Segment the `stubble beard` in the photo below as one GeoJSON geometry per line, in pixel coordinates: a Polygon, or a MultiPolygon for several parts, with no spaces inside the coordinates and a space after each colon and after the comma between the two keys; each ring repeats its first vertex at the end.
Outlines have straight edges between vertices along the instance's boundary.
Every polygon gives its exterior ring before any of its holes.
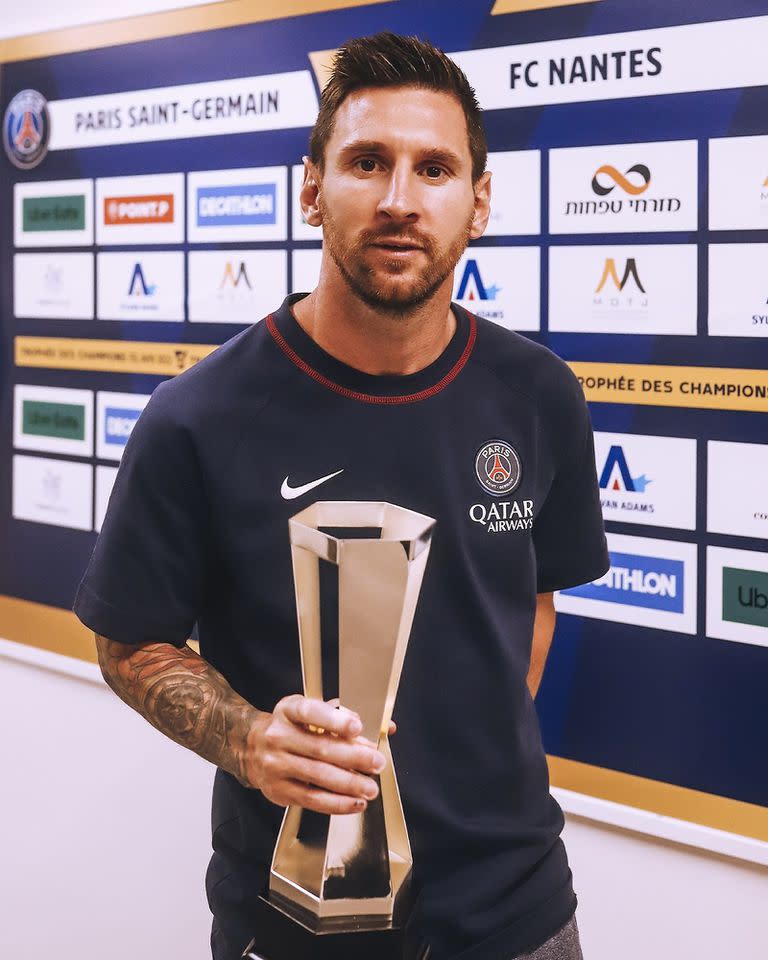
{"type": "Polygon", "coordinates": [[[432,239],[405,227],[393,225],[389,228],[364,232],[356,241],[346,241],[341,235],[333,218],[321,204],[324,248],[334,261],[351,291],[365,304],[378,312],[406,316],[414,312],[431,299],[454,269],[469,242],[473,215],[469,219],[458,236],[442,251],[432,239]],[[366,262],[365,251],[371,244],[385,242],[389,239],[412,241],[422,247],[426,265],[409,283],[397,282],[397,277],[408,269],[408,264],[394,257],[386,263],[386,273],[384,277],[366,262]]]}

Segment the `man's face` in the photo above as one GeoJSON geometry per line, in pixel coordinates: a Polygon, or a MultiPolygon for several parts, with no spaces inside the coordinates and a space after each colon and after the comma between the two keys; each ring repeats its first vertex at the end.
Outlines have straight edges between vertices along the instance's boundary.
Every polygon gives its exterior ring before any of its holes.
{"type": "Polygon", "coordinates": [[[488,217],[489,174],[473,186],[466,120],[459,102],[449,94],[412,87],[361,90],[349,95],[336,113],[333,129],[325,150],[324,171],[315,194],[306,181],[302,199],[309,202],[309,221],[323,224],[324,248],[351,289],[369,306],[401,313],[431,298],[444,283],[452,283],[452,272],[469,239],[481,235],[488,217]],[[316,199],[313,221],[312,199],[316,199]]]}

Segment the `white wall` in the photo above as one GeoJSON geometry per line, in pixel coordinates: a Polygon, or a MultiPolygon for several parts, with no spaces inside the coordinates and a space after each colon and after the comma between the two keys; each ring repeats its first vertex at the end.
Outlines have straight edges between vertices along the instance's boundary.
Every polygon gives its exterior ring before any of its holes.
{"type": "MultiPolygon", "coordinates": [[[[102,682],[96,668],[0,641],[0,958],[32,960],[40,955],[38,944],[54,947],[57,960],[102,960],[108,943],[110,960],[206,960],[210,917],[204,895],[204,874],[209,854],[211,766],[161,736],[115,697],[102,682]],[[86,680],[13,659],[14,654],[77,669],[86,680]]],[[[765,868],[642,836],[577,817],[568,817],[565,835],[580,901],[579,919],[586,960],[765,960],[764,906],[768,895],[768,872],[765,868]]]]}

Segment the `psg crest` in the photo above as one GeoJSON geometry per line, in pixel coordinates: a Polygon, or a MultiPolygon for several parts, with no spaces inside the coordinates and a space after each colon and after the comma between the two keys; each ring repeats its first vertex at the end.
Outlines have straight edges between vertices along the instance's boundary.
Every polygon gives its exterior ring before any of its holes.
{"type": "Polygon", "coordinates": [[[515,490],[520,483],[521,475],[521,465],[519,457],[513,447],[504,440],[494,440],[485,443],[478,452],[475,459],[475,470],[478,481],[485,491],[495,496],[500,496],[508,494],[515,490]]]}
{"type": "Polygon", "coordinates": [[[6,153],[11,162],[20,169],[32,169],[42,161],[47,152],[50,133],[50,119],[45,98],[35,90],[28,89],[20,92],[12,99],[5,113],[3,121],[3,142],[6,153]]]}

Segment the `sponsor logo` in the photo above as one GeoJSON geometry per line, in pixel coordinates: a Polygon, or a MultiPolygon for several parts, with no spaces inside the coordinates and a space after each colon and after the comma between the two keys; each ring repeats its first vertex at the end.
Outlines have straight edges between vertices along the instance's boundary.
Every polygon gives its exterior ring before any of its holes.
{"type": "Polygon", "coordinates": [[[46,99],[35,90],[26,89],[14,96],[6,110],[3,122],[3,144],[10,162],[22,170],[35,168],[46,156],[50,135],[50,122],[46,99]]]}
{"type": "Polygon", "coordinates": [[[22,434],[45,437],[52,437],[70,440],[85,440],[86,429],[85,424],[86,410],[83,404],[74,404],[24,400],[22,404],[22,434]]]}
{"type": "Polygon", "coordinates": [[[724,566],[722,570],[722,620],[768,628],[768,572],[736,568],[724,566]]]}
{"type": "Polygon", "coordinates": [[[521,478],[521,462],[514,448],[504,440],[494,440],[485,443],[476,454],[475,461],[475,474],[480,485],[485,491],[495,496],[501,497],[514,491],[519,485],[521,478]]]}
{"type": "Polygon", "coordinates": [[[172,193],[164,194],[121,197],[104,197],[103,204],[105,225],[110,226],[126,225],[167,224],[174,223],[174,197],[172,193]]]}
{"type": "Polygon", "coordinates": [[[276,183],[221,186],[197,187],[197,227],[272,225],[277,224],[276,183]]]}
{"type": "Polygon", "coordinates": [[[628,258],[625,263],[624,271],[621,279],[619,279],[614,258],[606,258],[600,281],[595,292],[600,292],[605,286],[609,278],[617,290],[623,291],[630,277],[634,280],[635,285],[641,292],[645,293],[645,289],[640,280],[637,270],[636,262],[635,258],[628,258]]]}
{"type": "Polygon", "coordinates": [[[288,500],[296,499],[320,485],[337,476],[345,470],[343,468],[335,472],[296,487],[291,487],[288,482],[288,475],[284,480],[281,486],[280,494],[283,499],[288,500]]]}
{"type": "Polygon", "coordinates": [[[635,164],[626,171],[626,175],[622,175],[615,167],[605,164],[596,171],[591,184],[593,192],[600,196],[607,196],[618,186],[626,193],[633,196],[639,195],[646,191],[651,181],[651,174],[649,168],[643,164],[635,164]],[[635,174],[634,182],[627,177],[631,174],[635,174]],[[612,182],[605,186],[605,178],[612,182]]]}
{"type": "Polygon", "coordinates": [[[635,258],[626,258],[621,278],[619,275],[614,258],[608,256],[605,260],[600,279],[593,298],[592,316],[597,320],[620,318],[624,320],[642,320],[648,317],[649,299],[639,275],[635,258]]]}
{"type": "Polygon", "coordinates": [[[533,529],[534,509],[534,500],[526,499],[521,501],[502,501],[494,502],[487,506],[481,503],[473,504],[469,510],[469,515],[473,522],[483,525],[486,531],[490,533],[501,532],[510,532],[533,529]]]}
{"type": "Polygon", "coordinates": [[[562,591],[566,595],[674,613],[684,613],[684,589],[685,563],[680,560],[616,552],[611,552],[611,567],[605,575],[594,582],[562,591]]]}
{"type": "Polygon", "coordinates": [[[22,197],[22,232],[59,231],[85,230],[85,195],[27,197],[22,197]]]}
{"type": "Polygon", "coordinates": [[[640,197],[649,188],[651,181],[651,170],[644,164],[634,164],[626,172],[635,176],[635,181],[629,179],[610,164],[604,164],[595,171],[591,181],[592,191],[600,197],[607,197],[618,187],[627,195],[629,199],[619,198],[614,194],[610,199],[592,200],[566,200],[564,207],[564,216],[572,216],[621,214],[628,211],[635,214],[658,213],[677,213],[683,204],[679,197],[640,197]],[[611,184],[605,184],[605,177],[610,178],[611,184]]]}
{"type": "Polygon", "coordinates": [[[157,291],[157,284],[147,284],[141,262],[136,262],[134,266],[128,289],[128,296],[139,297],[150,297],[155,295],[157,291]]]}
{"type": "Polygon", "coordinates": [[[647,485],[653,481],[644,475],[636,477],[631,476],[623,448],[619,445],[611,445],[601,472],[599,483],[600,489],[622,490],[635,493],[645,493],[647,485]]]}
{"type": "Polygon", "coordinates": [[[247,271],[245,262],[241,260],[236,271],[233,265],[232,261],[227,261],[220,284],[218,288],[220,291],[230,287],[236,290],[242,282],[248,290],[253,290],[247,271]]]}
{"type": "Polygon", "coordinates": [[[140,415],[141,411],[137,409],[113,407],[106,407],[104,421],[104,443],[114,445],[125,446],[134,426],[140,415]]]}
{"type": "Polygon", "coordinates": [[[761,206],[764,212],[768,209],[768,189],[768,177],[766,177],[762,184],[762,187],[760,193],[760,198],[761,206]]]}
{"type": "Polygon", "coordinates": [[[484,301],[495,300],[502,288],[496,284],[489,285],[485,284],[481,275],[477,260],[473,259],[467,259],[459,283],[456,299],[471,301],[480,300],[484,301]]]}

